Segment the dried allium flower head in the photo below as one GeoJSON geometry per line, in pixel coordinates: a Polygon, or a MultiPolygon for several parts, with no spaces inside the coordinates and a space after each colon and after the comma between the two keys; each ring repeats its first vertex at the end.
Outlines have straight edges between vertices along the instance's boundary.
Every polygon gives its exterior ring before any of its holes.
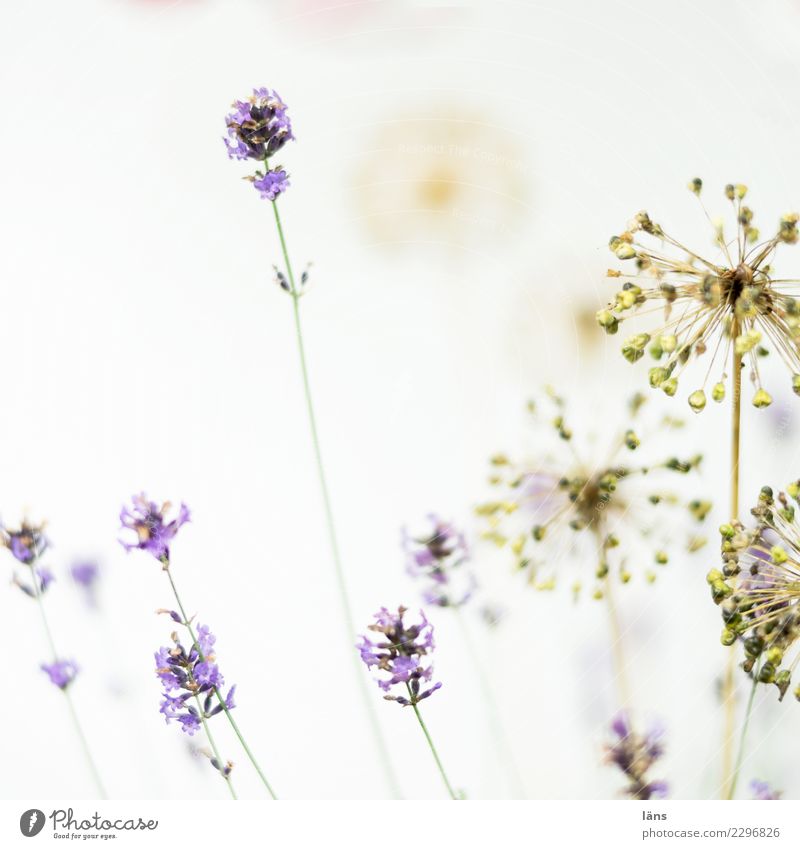
{"type": "MultiPolygon", "coordinates": [[[[526,571],[531,584],[542,590],[554,589],[555,577],[552,573],[540,574],[541,565],[572,559],[585,564],[586,557],[568,557],[581,542],[589,544],[597,581],[594,598],[603,597],[602,582],[614,567],[624,584],[631,579],[630,566],[651,563],[644,575],[650,583],[657,577],[654,568],[668,563],[670,548],[679,536],[674,522],[667,522],[667,509],[683,505],[696,521],[704,520],[712,505],[706,500],[692,500],[686,503],[663,486],[666,475],[689,473],[700,465],[700,455],[684,460],[664,454],[657,462],[630,463],[630,455],[644,452],[633,424],[645,403],[642,395],[633,396],[630,406],[630,425],[615,436],[608,454],[599,453],[591,443],[579,450],[567,419],[565,401],[548,389],[547,400],[554,413],[543,418],[557,437],[550,439],[553,449],[531,462],[515,462],[504,454],[493,456],[490,483],[500,490],[499,497],[478,506],[477,513],[489,523],[483,537],[512,550],[518,569],[526,571]]],[[[689,532],[686,536],[686,549],[693,552],[704,545],[706,539],[689,532]]],[[[682,426],[679,421],[665,417],[655,428],[673,429],[682,426]]],[[[544,423],[537,405],[528,405],[538,425],[544,423]]],[[[584,575],[572,584],[576,595],[583,585],[584,575]]],[[[537,448],[545,443],[543,437],[537,441],[537,448]]]]}
{"type": "MultiPolygon", "coordinates": [[[[800,658],[797,648],[800,637],[800,529],[796,517],[796,505],[800,496],[800,481],[795,481],[775,498],[770,487],[761,488],[758,505],[751,511],[756,520],[755,528],[746,529],[738,520],[721,526],[722,569],[712,569],[707,576],[713,600],[720,606],[724,625],[721,640],[727,646],[741,640],[745,655],[744,670],[762,683],[775,684],[782,700],[791,683],[793,671],[800,658]],[[794,657],[791,661],[788,656],[793,650],[794,657]]],[[[800,701],[800,686],[794,693],[800,701]]]]}
{"type": "MultiPolygon", "coordinates": [[[[687,401],[696,413],[705,408],[709,381],[711,398],[719,403],[725,398],[731,348],[750,365],[750,378],[756,388],[751,402],[759,409],[770,405],[772,398],[762,385],[758,360],[767,354],[769,344],[791,369],[793,390],[800,395],[800,301],[793,295],[800,281],[775,277],[771,264],[778,245],[798,242],[798,213],[790,213],[781,218],[774,236],[761,241],[758,229],[753,226],[753,211],[742,203],[747,193],[746,186],[729,184],[724,193],[733,206],[736,218],[736,235],[729,240],[720,221],[714,223],[718,256],[712,261],[694,253],[666,233],[646,212],[640,212],[624,232],[609,241],[616,258],[636,265],[634,275],[611,269],[607,275],[624,281],[614,300],[596,315],[599,323],[610,335],[617,332],[621,323],[635,316],[663,313],[663,326],[628,336],[621,351],[631,364],[644,357],[646,351],[658,363],[649,370],[650,385],[671,396],[676,393],[679,380],[690,363],[706,354],[708,362],[687,401]]],[[[689,187],[699,197],[703,182],[696,178],[689,187]]]]}
{"type": "Polygon", "coordinates": [[[178,517],[169,522],[165,521],[165,514],[169,512],[171,505],[168,501],[159,506],[156,502],[148,501],[144,493],[132,497],[132,507],[123,506],[120,516],[122,530],[130,530],[135,532],[138,541],[132,543],[122,539],[118,540],[127,551],[138,549],[148,552],[166,567],[169,563],[169,545],[182,525],[190,520],[190,513],[188,508],[183,502],[180,506],[178,517]]]}
{"type": "Polygon", "coordinates": [[[44,523],[36,526],[24,520],[18,530],[12,530],[0,525],[0,544],[6,547],[19,562],[29,566],[33,565],[44,553],[48,546],[48,542],[44,534],[44,523]]]}
{"type": "Polygon", "coordinates": [[[420,611],[421,623],[407,626],[402,619],[408,608],[400,607],[395,614],[382,607],[375,615],[375,622],[367,627],[371,631],[384,636],[376,642],[364,635],[360,637],[361,643],[357,645],[362,660],[369,669],[373,667],[388,674],[388,678],[376,679],[376,683],[386,694],[383,698],[396,701],[403,706],[414,705],[430,696],[443,685],[438,682],[421,691],[421,682],[430,682],[433,674],[432,662],[425,665],[428,656],[434,648],[433,627],[425,617],[424,612],[420,611]],[[391,694],[391,688],[400,687],[408,696],[391,694]]]}
{"type": "Polygon", "coordinates": [[[265,169],[245,178],[254,184],[261,197],[273,201],[290,186],[286,171],[279,167],[270,169],[267,165],[269,159],[294,137],[286,106],[276,92],[267,88],[253,89],[253,94],[245,101],[234,101],[231,112],[225,117],[228,137],[223,139],[230,159],[241,160],[253,159],[265,163],[265,169]]]}
{"type": "Polygon", "coordinates": [[[51,682],[60,689],[65,690],[74,680],[79,672],[79,668],[73,660],[57,660],[50,664],[41,664],[41,668],[48,676],[51,682]]]}
{"type": "Polygon", "coordinates": [[[411,535],[406,528],[402,533],[402,542],[406,557],[407,572],[414,578],[428,580],[428,585],[423,592],[424,603],[442,607],[460,607],[470,599],[476,586],[474,575],[463,567],[469,559],[469,551],[464,534],[451,523],[444,521],[434,514],[429,514],[430,529],[422,535],[411,535]]]}
{"type": "Polygon", "coordinates": [[[624,773],[629,783],[625,790],[627,797],[636,800],[646,800],[666,797],[668,789],[665,781],[648,779],[647,774],[651,767],[663,754],[661,739],[664,730],[659,726],[653,726],[644,737],[635,732],[626,713],[621,711],[613,720],[611,726],[613,741],[606,746],[606,761],[616,766],[624,773]]]}
{"type": "MultiPolygon", "coordinates": [[[[175,720],[179,722],[183,731],[192,736],[198,729],[203,719],[208,719],[222,712],[224,708],[216,696],[224,685],[224,680],[217,665],[213,649],[216,639],[207,626],[200,625],[197,631],[197,643],[188,650],[181,644],[176,633],[171,634],[173,648],[162,647],[155,653],[156,673],[164,687],[163,699],[159,708],[167,723],[175,720]]],[[[223,704],[230,710],[234,708],[235,684],[229,689],[223,704]]],[[[168,611],[175,621],[180,621],[180,617],[176,612],[168,611]]]]}

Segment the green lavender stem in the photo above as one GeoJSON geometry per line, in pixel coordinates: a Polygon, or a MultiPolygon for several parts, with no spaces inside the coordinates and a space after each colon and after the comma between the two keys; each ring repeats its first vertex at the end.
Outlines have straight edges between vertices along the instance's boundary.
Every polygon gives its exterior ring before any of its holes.
{"type": "MultiPolygon", "coordinates": [[[[218,688],[214,688],[214,693],[249,760],[255,769],[265,787],[273,800],[278,798],[245,740],[235,720],[231,714],[218,688]]],[[[204,657],[197,640],[189,618],[184,608],[171,572],[170,564],[167,560],[164,564],[164,570],[168,577],[173,593],[184,623],[202,661],[204,657]]],[[[213,747],[213,742],[210,734],[206,728],[206,732],[213,747]]],[[[221,763],[217,755],[219,764],[221,763]]],[[[203,722],[205,728],[205,720],[203,722]]]]}
{"type": "Polygon", "coordinates": [[[742,764],[744,759],[745,745],[746,738],[754,704],[755,695],[758,683],[758,669],[753,670],[753,680],[746,708],[745,716],[739,741],[737,758],[730,782],[727,799],[732,800],[734,797],[742,764]]]}
{"type": "MultiPolygon", "coordinates": [[[[332,502],[325,472],[308,370],[299,304],[301,294],[298,290],[289,256],[277,203],[273,202],[274,215],[292,298],[294,325],[308,419],[319,484],[323,502],[329,543],[348,643],[352,644],[356,631],[348,594],[333,514],[332,502]]],[[[386,779],[394,796],[399,798],[401,794],[389,753],[382,734],[375,709],[355,651],[351,649],[356,678],[365,707],[376,746],[380,756],[386,779]]]]}
{"type": "MultiPolygon", "coordinates": [[[[61,690],[64,695],[73,726],[101,799],[108,799],[107,794],[98,769],[94,760],[77,711],[68,690],[69,685],[61,690]]],[[[34,562],[31,566],[32,582],[46,637],[54,663],[58,661],[59,657],[48,621],[36,572],[34,562]]]]}
{"type": "Polygon", "coordinates": [[[218,749],[205,717],[203,708],[197,695],[195,695],[195,699],[203,728],[213,752],[219,772],[226,783],[233,799],[238,801],[238,798],[229,775],[226,775],[222,772],[224,765],[218,749]]]}
{"type": "Polygon", "coordinates": [[[431,752],[435,761],[442,779],[452,800],[458,801],[459,797],[455,792],[447,776],[440,758],[431,737],[416,703],[410,688],[407,683],[407,686],[410,701],[420,726],[424,734],[431,752]]]}
{"type": "Polygon", "coordinates": [[[479,685],[483,696],[490,725],[496,748],[501,752],[500,759],[507,772],[509,781],[517,797],[526,798],[524,784],[516,764],[513,751],[501,721],[492,686],[473,640],[467,623],[460,609],[455,606],[454,610],[463,635],[463,639],[475,669],[479,685]]]}

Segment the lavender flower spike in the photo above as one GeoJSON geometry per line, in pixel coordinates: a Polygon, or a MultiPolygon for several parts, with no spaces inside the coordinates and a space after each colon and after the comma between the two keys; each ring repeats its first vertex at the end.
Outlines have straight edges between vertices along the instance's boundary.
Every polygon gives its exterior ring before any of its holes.
{"type": "MultiPolygon", "coordinates": [[[[198,629],[198,644],[202,647],[200,652],[196,645],[187,650],[179,641],[177,635],[173,635],[173,648],[161,647],[155,654],[156,674],[164,689],[160,710],[168,724],[172,720],[179,720],[183,731],[191,735],[199,728],[201,718],[208,719],[222,712],[223,706],[214,698],[216,690],[224,688],[224,679],[216,663],[216,658],[210,648],[217,640],[208,627],[201,625],[198,629]],[[192,698],[198,699],[198,707],[185,704],[192,698]]],[[[235,686],[229,690],[224,702],[229,711],[234,707],[233,698],[235,686]]]]}
{"type": "Polygon", "coordinates": [[[406,557],[406,570],[410,576],[426,580],[430,583],[423,592],[424,603],[442,607],[460,607],[472,597],[477,583],[473,574],[461,568],[469,559],[469,550],[463,533],[434,514],[429,514],[428,519],[431,526],[429,532],[419,536],[412,536],[405,528],[402,533],[402,542],[406,557]]]}
{"type": "Polygon", "coordinates": [[[229,158],[238,160],[253,159],[262,161],[276,153],[290,140],[294,139],[291,122],[287,113],[287,108],[276,91],[261,87],[253,90],[253,94],[244,101],[236,100],[232,105],[232,110],[225,118],[228,138],[223,139],[226,146],[229,158]]]}
{"type": "Polygon", "coordinates": [[[75,662],[71,660],[57,660],[50,664],[41,664],[41,668],[49,677],[51,682],[61,690],[65,690],[75,679],[79,670],[75,662]]]}
{"type": "Polygon", "coordinates": [[[259,88],[245,101],[238,100],[233,103],[232,110],[226,117],[227,137],[223,139],[226,146],[229,158],[239,160],[256,160],[264,163],[264,170],[244,178],[252,182],[262,198],[274,202],[290,185],[286,171],[279,167],[270,169],[267,164],[270,158],[294,137],[286,106],[276,92],[266,88],[259,88]]]}
{"type": "Polygon", "coordinates": [[[177,518],[166,523],[165,515],[170,509],[170,503],[166,502],[159,507],[155,502],[148,501],[144,493],[132,497],[132,508],[125,506],[121,509],[120,518],[122,529],[132,531],[136,534],[137,542],[129,542],[120,538],[121,545],[128,551],[138,549],[148,552],[165,566],[169,564],[169,545],[182,525],[190,520],[190,513],[188,507],[182,503],[177,518]]]}
{"type": "Polygon", "coordinates": [[[362,660],[368,668],[375,668],[387,674],[388,678],[376,679],[376,683],[386,694],[383,698],[396,701],[403,706],[415,705],[430,696],[443,685],[439,682],[421,691],[421,682],[430,682],[433,672],[432,662],[425,665],[425,659],[434,647],[432,627],[421,610],[422,623],[406,627],[403,618],[407,609],[401,606],[395,614],[383,607],[375,615],[375,623],[368,626],[369,630],[384,635],[384,639],[374,641],[366,636],[360,636],[361,642],[357,647],[362,660]],[[399,686],[407,693],[408,697],[391,693],[392,688],[399,686]]]}
{"type": "Polygon", "coordinates": [[[663,754],[661,739],[664,730],[659,726],[653,726],[644,737],[634,731],[627,712],[622,711],[615,716],[611,724],[611,730],[615,740],[606,746],[606,761],[618,767],[626,777],[629,783],[625,791],[629,798],[636,800],[648,800],[654,798],[665,798],[669,789],[665,781],[658,780],[650,780],[646,774],[650,768],[663,754]]]}
{"type": "Polygon", "coordinates": [[[356,646],[367,669],[376,668],[389,677],[376,679],[376,683],[385,692],[384,699],[395,701],[403,706],[411,706],[426,740],[442,779],[452,800],[461,798],[453,789],[418,706],[420,702],[430,696],[441,687],[440,681],[421,690],[421,682],[430,682],[433,674],[433,665],[425,660],[434,648],[433,627],[420,610],[421,622],[415,625],[407,625],[402,621],[407,609],[400,606],[395,614],[384,607],[375,614],[375,623],[368,625],[369,630],[383,635],[383,639],[373,640],[366,636],[360,636],[361,643],[356,646]],[[399,685],[408,696],[392,694],[391,689],[399,685]]]}

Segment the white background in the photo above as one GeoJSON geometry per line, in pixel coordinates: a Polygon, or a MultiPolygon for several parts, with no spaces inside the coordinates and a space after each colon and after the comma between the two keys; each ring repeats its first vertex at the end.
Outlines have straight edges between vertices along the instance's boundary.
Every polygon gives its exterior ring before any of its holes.
{"type": "MultiPolygon", "coordinates": [[[[476,531],[471,507],[486,496],[486,458],[496,451],[523,452],[526,400],[550,381],[599,421],[617,423],[624,396],[646,385],[645,367],[628,368],[613,340],[579,322],[609,298],[607,238],[643,206],[672,233],[697,246],[709,245],[708,228],[685,184],[702,175],[710,209],[722,212],[724,183],[746,181],[764,233],[784,211],[800,207],[797,100],[800,6],[795,1],[466,3],[203,1],[4,3],[0,16],[3,109],[0,142],[3,409],[0,515],[12,527],[22,515],[46,520],[53,547],[47,560],[59,577],[47,600],[57,641],[83,668],[73,691],[112,795],[119,798],[222,798],[225,790],[203,761],[189,759],[186,737],[160,717],[151,653],[165,641],[170,625],[152,611],[171,602],[166,579],[145,555],[126,556],[116,541],[119,507],[135,490],[190,505],[194,519],[173,545],[175,575],[189,608],[218,632],[219,661],[228,681],[239,683],[237,717],[281,796],[288,798],[374,798],[386,794],[365,729],[336,601],[300,388],[287,299],[270,281],[278,250],[268,205],[242,180],[248,165],[227,161],[221,141],[228,104],[255,85],[274,86],[288,103],[298,141],[280,155],[293,183],[281,204],[294,263],[312,262],[312,290],[303,302],[311,368],[351,595],[359,623],[381,605],[415,604],[398,546],[399,528],[434,509],[476,531]],[[65,572],[74,557],[96,556],[104,568],[99,610],[88,612],[65,572]],[[460,187],[453,197],[430,191],[430,170],[460,187]]],[[[588,597],[574,606],[567,587],[542,595],[526,588],[505,554],[479,545],[475,561],[487,597],[508,612],[495,632],[471,618],[532,798],[612,798],[621,779],[600,762],[606,725],[619,704],[612,688],[605,609],[588,597]]],[[[619,595],[639,716],[665,720],[669,753],[658,771],[679,798],[707,798],[717,793],[720,722],[714,684],[724,656],[703,576],[715,560],[714,527],[726,518],[727,407],[708,409],[685,433],[682,454],[702,448],[707,456],[701,488],[716,500],[706,555],[673,562],[652,588],[638,576],[619,595]]],[[[6,798],[92,796],[61,700],[37,669],[46,648],[32,604],[11,586],[1,594],[4,690],[1,788],[6,798]]],[[[505,796],[468,657],[447,611],[436,611],[438,692],[424,713],[454,781],[473,798],[505,796]]],[[[786,374],[775,369],[772,411],[745,411],[743,502],[800,474],[794,439],[798,421],[786,374]]],[[[741,788],[757,776],[797,797],[796,747],[800,705],[760,696],[741,788]]],[[[374,694],[408,798],[442,798],[442,789],[412,715],[381,700],[374,694]]],[[[239,793],[259,799],[261,788],[219,720],[220,745],[235,760],[239,793]]],[[[653,401],[683,414],[682,393],[653,401]]],[[[786,277],[799,265],[789,249],[780,256],[786,277]]]]}

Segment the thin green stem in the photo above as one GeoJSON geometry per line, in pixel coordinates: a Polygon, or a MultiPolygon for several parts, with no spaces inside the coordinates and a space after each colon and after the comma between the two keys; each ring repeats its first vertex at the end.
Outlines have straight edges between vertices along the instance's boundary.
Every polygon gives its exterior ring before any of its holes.
{"type": "Polygon", "coordinates": [[[744,756],[746,738],[754,704],[756,690],[758,682],[758,669],[753,671],[753,681],[746,708],[745,717],[739,741],[736,762],[731,779],[727,796],[727,800],[732,800],[734,797],[744,756]]]}
{"type": "MultiPolygon", "coordinates": [[[[98,769],[93,757],[78,714],[68,690],[69,684],[62,689],[75,732],[83,752],[101,799],[107,799],[108,797],[98,769]]],[[[48,645],[54,662],[58,662],[59,658],[47,617],[39,584],[39,579],[36,573],[36,563],[30,564],[32,582],[36,599],[48,645]]]]}
{"type": "MultiPolygon", "coordinates": [[[[265,787],[273,800],[278,798],[245,740],[239,728],[219,690],[215,686],[214,693],[222,709],[248,758],[255,769],[265,787]]],[[[197,640],[189,618],[183,605],[171,572],[170,564],[167,560],[163,565],[169,581],[184,624],[201,659],[205,659],[197,640]]]]}
{"type": "Polygon", "coordinates": [[[452,786],[447,776],[440,758],[427,728],[421,715],[414,697],[408,684],[407,686],[410,701],[420,726],[424,734],[431,752],[435,761],[442,779],[452,800],[458,801],[459,799],[452,786]]]}
{"type": "MultiPolygon", "coordinates": [[[[351,648],[356,632],[338,541],[331,498],[326,476],[310,382],[299,304],[301,294],[297,288],[277,203],[273,201],[272,205],[283,257],[289,282],[293,308],[294,325],[308,420],[316,466],[317,475],[322,497],[329,543],[348,643],[351,648]]],[[[367,714],[376,747],[379,753],[387,782],[394,797],[401,797],[399,785],[379,723],[375,708],[355,652],[351,649],[350,653],[352,657],[359,689],[367,714]]]]}
{"type": "Polygon", "coordinates": [[[468,624],[459,607],[453,607],[456,617],[462,632],[464,643],[471,658],[486,707],[487,715],[496,747],[501,752],[500,761],[506,769],[509,782],[518,798],[525,798],[526,794],[523,781],[514,758],[513,749],[503,727],[496,701],[494,697],[493,688],[472,638],[468,624]]]}
{"type": "Polygon", "coordinates": [[[195,694],[195,699],[201,722],[205,733],[214,755],[218,771],[225,782],[233,799],[238,801],[238,798],[229,775],[227,775],[222,771],[225,767],[216,744],[205,717],[203,707],[200,702],[199,697],[195,694]]]}
{"type": "MultiPolygon", "coordinates": [[[[723,679],[722,698],[724,713],[723,752],[723,773],[722,778],[723,798],[730,798],[733,791],[734,775],[732,770],[734,751],[736,716],[736,683],[735,679],[736,657],[736,645],[729,648],[723,679]]],[[[730,520],[738,520],[739,512],[740,445],[741,441],[741,378],[742,356],[736,353],[735,344],[732,344],[732,380],[733,388],[731,430],[730,511],[730,520]]],[[[731,330],[731,339],[735,340],[738,333],[738,322],[734,320],[731,330]]]]}

